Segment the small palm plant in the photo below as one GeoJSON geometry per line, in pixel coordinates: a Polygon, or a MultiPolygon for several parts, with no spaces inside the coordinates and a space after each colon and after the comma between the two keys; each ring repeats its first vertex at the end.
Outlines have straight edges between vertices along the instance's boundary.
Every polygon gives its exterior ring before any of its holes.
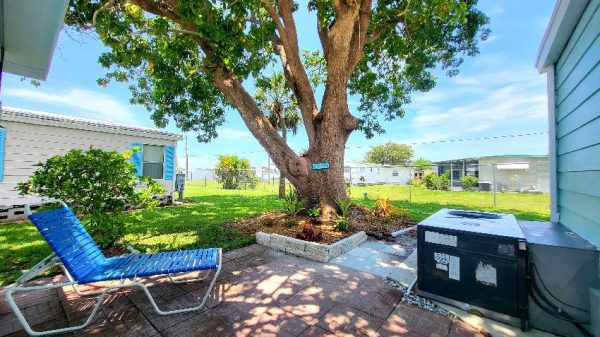
{"type": "Polygon", "coordinates": [[[295,218],[298,214],[298,213],[304,209],[302,201],[298,199],[297,194],[293,191],[289,191],[286,195],[284,199],[284,211],[295,218]]]}
{"type": "Polygon", "coordinates": [[[336,216],[335,223],[338,230],[346,232],[347,231],[351,231],[352,227],[348,219],[349,210],[352,205],[351,199],[337,199],[336,202],[340,208],[341,212],[341,215],[336,216]]]}

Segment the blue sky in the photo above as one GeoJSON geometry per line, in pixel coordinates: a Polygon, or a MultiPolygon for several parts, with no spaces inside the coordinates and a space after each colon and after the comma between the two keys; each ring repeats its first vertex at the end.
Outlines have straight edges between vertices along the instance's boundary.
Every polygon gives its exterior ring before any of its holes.
{"type": "MultiPolygon", "coordinates": [[[[421,144],[444,140],[543,132],[547,131],[546,108],[546,84],[544,75],[538,74],[534,66],[535,57],[554,5],[554,1],[484,0],[478,5],[490,18],[491,37],[481,45],[481,54],[472,58],[466,58],[459,75],[448,79],[443,72],[437,72],[438,84],[431,92],[415,94],[404,118],[386,123],[387,132],[368,141],[360,131],[352,134],[347,145],[346,161],[360,161],[371,146],[391,141],[414,144],[415,156],[436,160],[500,154],[547,154],[547,135],[459,142],[421,144]]],[[[37,88],[15,76],[6,74],[2,86],[3,105],[151,127],[150,113],[142,107],[129,105],[130,94],[126,84],[112,83],[106,88],[99,87],[95,81],[105,73],[96,59],[104,48],[102,44],[91,37],[83,36],[70,37],[63,32],[59,40],[48,79],[37,88]]],[[[237,112],[233,110],[228,113],[227,123],[220,128],[219,138],[207,144],[198,143],[193,134],[189,135],[190,168],[213,167],[219,154],[238,154],[250,160],[253,165],[262,166],[267,164],[267,155],[246,128],[237,112]]],[[[300,44],[303,49],[319,49],[314,14],[301,9],[297,15],[300,44]]],[[[290,146],[297,151],[307,148],[304,130],[300,129],[298,135],[290,139],[290,146]]],[[[350,97],[349,104],[351,111],[356,111],[359,99],[350,97]]],[[[179,165],[183,167],[183,141],[178,146],[179,165]]],[[[173,124],[166,130],[180,132],[173,124]]]]}

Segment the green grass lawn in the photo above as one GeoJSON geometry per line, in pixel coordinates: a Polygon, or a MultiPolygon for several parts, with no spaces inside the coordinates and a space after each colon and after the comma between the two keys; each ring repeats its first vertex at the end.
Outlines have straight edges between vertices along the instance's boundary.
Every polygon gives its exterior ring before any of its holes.
{"type": "MultiPolygon", "coordinates": [[[[222,227],[224,223],[259,214],[264,211],[281,208],[282,204],[276,195],[277,191],[276,186],[260,185],[254,190],[222,190],[217,183],[200,181],[189,185],[185,193],[186,205],[160,208],[150,211],[136,211],[125,214],[127,234],[122,241],[144,252],[219,246],[226,251],[247,245],[254,242],[254,237],[242,234],[234,230],[222,227]]],[[[492,194],[481,192],[450,192],[428,191],[422,188],[410,188],[406,186],[383,185],[379,186],[351,187],[351,195],[356,203],[372,207],[378,197],[389,197],[394,205],[411,210],[411,217],[418,222],[443,207],[449,207],[514,213],[519,219],[536,220],[549,220],[549,197],[545,195],[534,195],[510,193],[497,193],[497,207],[494,209],[492,194]],[[362,196],[365,191],[369,199],[365,201],[362,196]]],[[[29,268],[50,253],[50,249],[35,228],[28,222],[0,224],[0,285],[10,284],[25,270],[29,268]]]]}

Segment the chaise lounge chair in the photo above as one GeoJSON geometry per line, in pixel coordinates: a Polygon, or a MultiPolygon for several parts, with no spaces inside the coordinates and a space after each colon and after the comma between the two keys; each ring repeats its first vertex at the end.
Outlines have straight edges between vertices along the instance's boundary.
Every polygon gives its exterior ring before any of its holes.
{"type": "Polygon", "coordinates": [[[222,261],[221,248],[215,248],[145,254],[135,251],[130,254],[106,258],[81,223],[63,201],[47,201],[42,203],[25,205],[26,214],[52,248],[54,252],[21,276],[6,292],[7,301],[27,333],[35,336],[68,332],[84,328],[91,323],[106,294],[124,287],[139,287],[144,291],[156,312],[161,315],[185,313],[202,309],[206,302],[221,269],[222,261]],[[34,331],[15,302],[13,293],[59,288],[71,285],[78,295],[83,296],[100,295],[88,318],[82,325],[43,331],[34,331]],[[206,278],[212,270],[217,270],[201,302],[197,306],[167,311],[161,310],[157,305],[148,288],[143,283],[136,281],[140,278],[155,275],[167,275],[172,283],[196,282],[206,278]],[[38,286],[25,286],[26,282],[58,264],[68,278],[69,282],[38,286]],[[120,282],[105,286],[102,290],[82,292],[77,285],[116,280],[120,282]],[[31,213],[31,206],[58,202],[63,206],[53,210],[31,213]],[[195,279],[174,280],[172,275],[186,273],[204,270],[204,275],[195,279]]]}

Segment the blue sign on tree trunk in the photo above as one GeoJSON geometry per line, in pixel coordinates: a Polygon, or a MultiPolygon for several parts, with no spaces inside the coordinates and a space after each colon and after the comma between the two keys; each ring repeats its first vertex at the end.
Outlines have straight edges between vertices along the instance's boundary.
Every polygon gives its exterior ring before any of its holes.
{"type": "Polygon", "coordinates": [[[330,165],[328,162],[320,162],[316,163],[312,163],[312,169],[315,170],[320,170],[329,169],[330,165]]]}

